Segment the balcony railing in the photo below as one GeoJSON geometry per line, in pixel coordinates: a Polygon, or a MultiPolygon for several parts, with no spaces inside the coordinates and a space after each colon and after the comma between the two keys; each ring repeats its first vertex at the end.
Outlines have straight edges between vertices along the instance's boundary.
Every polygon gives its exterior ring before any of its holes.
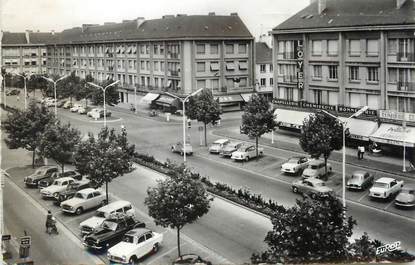
{"type": "Polygon", "coordinates": [[[415,92],[415,82],[405,82],[399,81],[397,84],[397,90],[400,91],[408,91],[415,92]]]}
{"type": "Polygon", "coordinates": [[[415,53],[399,52],[397,54],[397,61],[404,62],[415,62],[415,53]]]}

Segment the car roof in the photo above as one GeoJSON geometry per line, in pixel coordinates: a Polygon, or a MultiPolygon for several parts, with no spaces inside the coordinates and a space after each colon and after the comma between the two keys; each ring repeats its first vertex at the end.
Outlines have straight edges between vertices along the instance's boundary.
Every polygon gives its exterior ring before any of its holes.
{"type": "Polygon", "coordinates": [[[321,180],[316,178],[311,177],[306,179],[304,179],[312,183],[323,183],[325,182],[321,180]]]}
{"type": "Polygon", "coordinates": [[[291,157],[287,160],[294,159],[299,159],[306,158],[306,156],[293,156],[291,157]]]}
{"type": "Polygon", "coordinates": [[[367,173],[369,172],[362,170],[357,170],[353,172],[352,175],[352,176],[356,175],[357,176],[363,176],[367,173]]]}
{"type": "Polygon", "coordinates": [[[319,165],[323,163],[324,165],[324,161],[319,159],[313,159],[315,160],[311,160],[309,164],[310,165],[319,165]]]}
{"type": "Polygon", "coordinates": [[[222,144],[229,141],[229,139],[219,139],[213,142],[217,144],[222,144]]]}
{"type": "Polygon", "coordinates": [[[77,192],[80,192],[78,193],[88,194],[95,191],[100,191],[92,188],[85,188],[87,189],[83,189],[77,192]]]}
{"type": "Polygon", "coordinates": [[[386,177],[382,177],[378,179],[377,178],[376,182],[385,183],[389,183],[395,180],[394,178],[386,177]]]}
{"type": "Polygon", "coordinates": [[[51,165],[47,166],[42,166],[36,169],[39,170],[37,169],[43,170],[53,168],[57,168],[57,166],[54,166],[51,165]]]}
{"type": "Polygon", "coordinates": [[[137,236],[142,236],[140,235],[144,234],[148,232],[151,232],[151,230],[147,228],[137,228],[133,229],[127,232],[126,235],[137,236]]]}
{"type": "Polygon", "coordinates": [[[126,206],[131,205],[131,203],[127,201],[123,200],[118,200],[120,201],[116,201],[102,207],[98,209],[98,211],[105,212],[111,212],[113,210],[121,208],[126,206]]]}
{"type": "Polygon", "coordinates": [[[56,179],[56,180],[61,181],[74,180],[72,177],[64,177],[60,178],[56,179]]]}

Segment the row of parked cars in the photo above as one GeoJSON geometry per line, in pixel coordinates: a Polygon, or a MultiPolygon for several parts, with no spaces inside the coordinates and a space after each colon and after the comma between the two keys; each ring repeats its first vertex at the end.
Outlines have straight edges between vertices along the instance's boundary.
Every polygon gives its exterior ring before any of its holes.
{"type": "Polygon", "coordinates": [[[218,154],[222,157],[229,157],[233,160],[238,161],[248,161],[253,158],[256,158],[258,153],[258,156],[263,156],[263,148],[258,148],[258,152],[255,145],[248,143],[231,141],[228,139],[218,139],[211,144],[208,149],[209,153],[214,154],[218,154]]]}

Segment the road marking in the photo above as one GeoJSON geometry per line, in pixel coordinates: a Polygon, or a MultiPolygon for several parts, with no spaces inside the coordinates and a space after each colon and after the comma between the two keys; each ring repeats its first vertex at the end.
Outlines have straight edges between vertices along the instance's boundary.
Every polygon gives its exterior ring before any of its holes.
{"type": "Polygon", "coordinates": [[[358,199],[358,202],[361,202],[362,199],[366,197],[366,195],[367,195],[370,193],[365,191],[363,195],[358,199]]]}
{"type": "Polygon", "coordinates": [[[388,207],[389,208],[394,202],[394,199],[392,199],[390,203],[385,207],[382,209],[386,211],[388,207]]]}
{"type": "MultiPolygon", "coordinates": [[[[159,260],[168,254],[169,254],[174,251],[179,247],[175,246],[174,247],[167,251],[162,253],[146,264],[149,265],[159,260]]],[[[186,245],[186,243],[182,243],[184,244],[181,244],[181,247],[185,245],[186,245]]]]}

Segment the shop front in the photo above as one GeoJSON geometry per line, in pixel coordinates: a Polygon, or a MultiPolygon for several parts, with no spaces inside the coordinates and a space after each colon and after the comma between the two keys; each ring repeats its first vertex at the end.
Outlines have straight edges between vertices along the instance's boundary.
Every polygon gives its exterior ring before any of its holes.
{"type": "Polygon", "coordinates": [[[244,102],[244,100],[240,94],[236,94],[232,95],[227,95],[219,96],[215,96],[215,99],[218,100],[219,103],[222,111],[224,112],[231,111],[238,111],[242,109],[242,106],[244,102]]]}
{"type": "Polygon", "coordinates": [[[275,120],[279,127],[279,128],[300,131],[303,125],[304,120],[308,119],[308,117],[313,113],[309,112],[305,112],[293,110],[283,109],[276,109],[274,112],[275,120]]]}

